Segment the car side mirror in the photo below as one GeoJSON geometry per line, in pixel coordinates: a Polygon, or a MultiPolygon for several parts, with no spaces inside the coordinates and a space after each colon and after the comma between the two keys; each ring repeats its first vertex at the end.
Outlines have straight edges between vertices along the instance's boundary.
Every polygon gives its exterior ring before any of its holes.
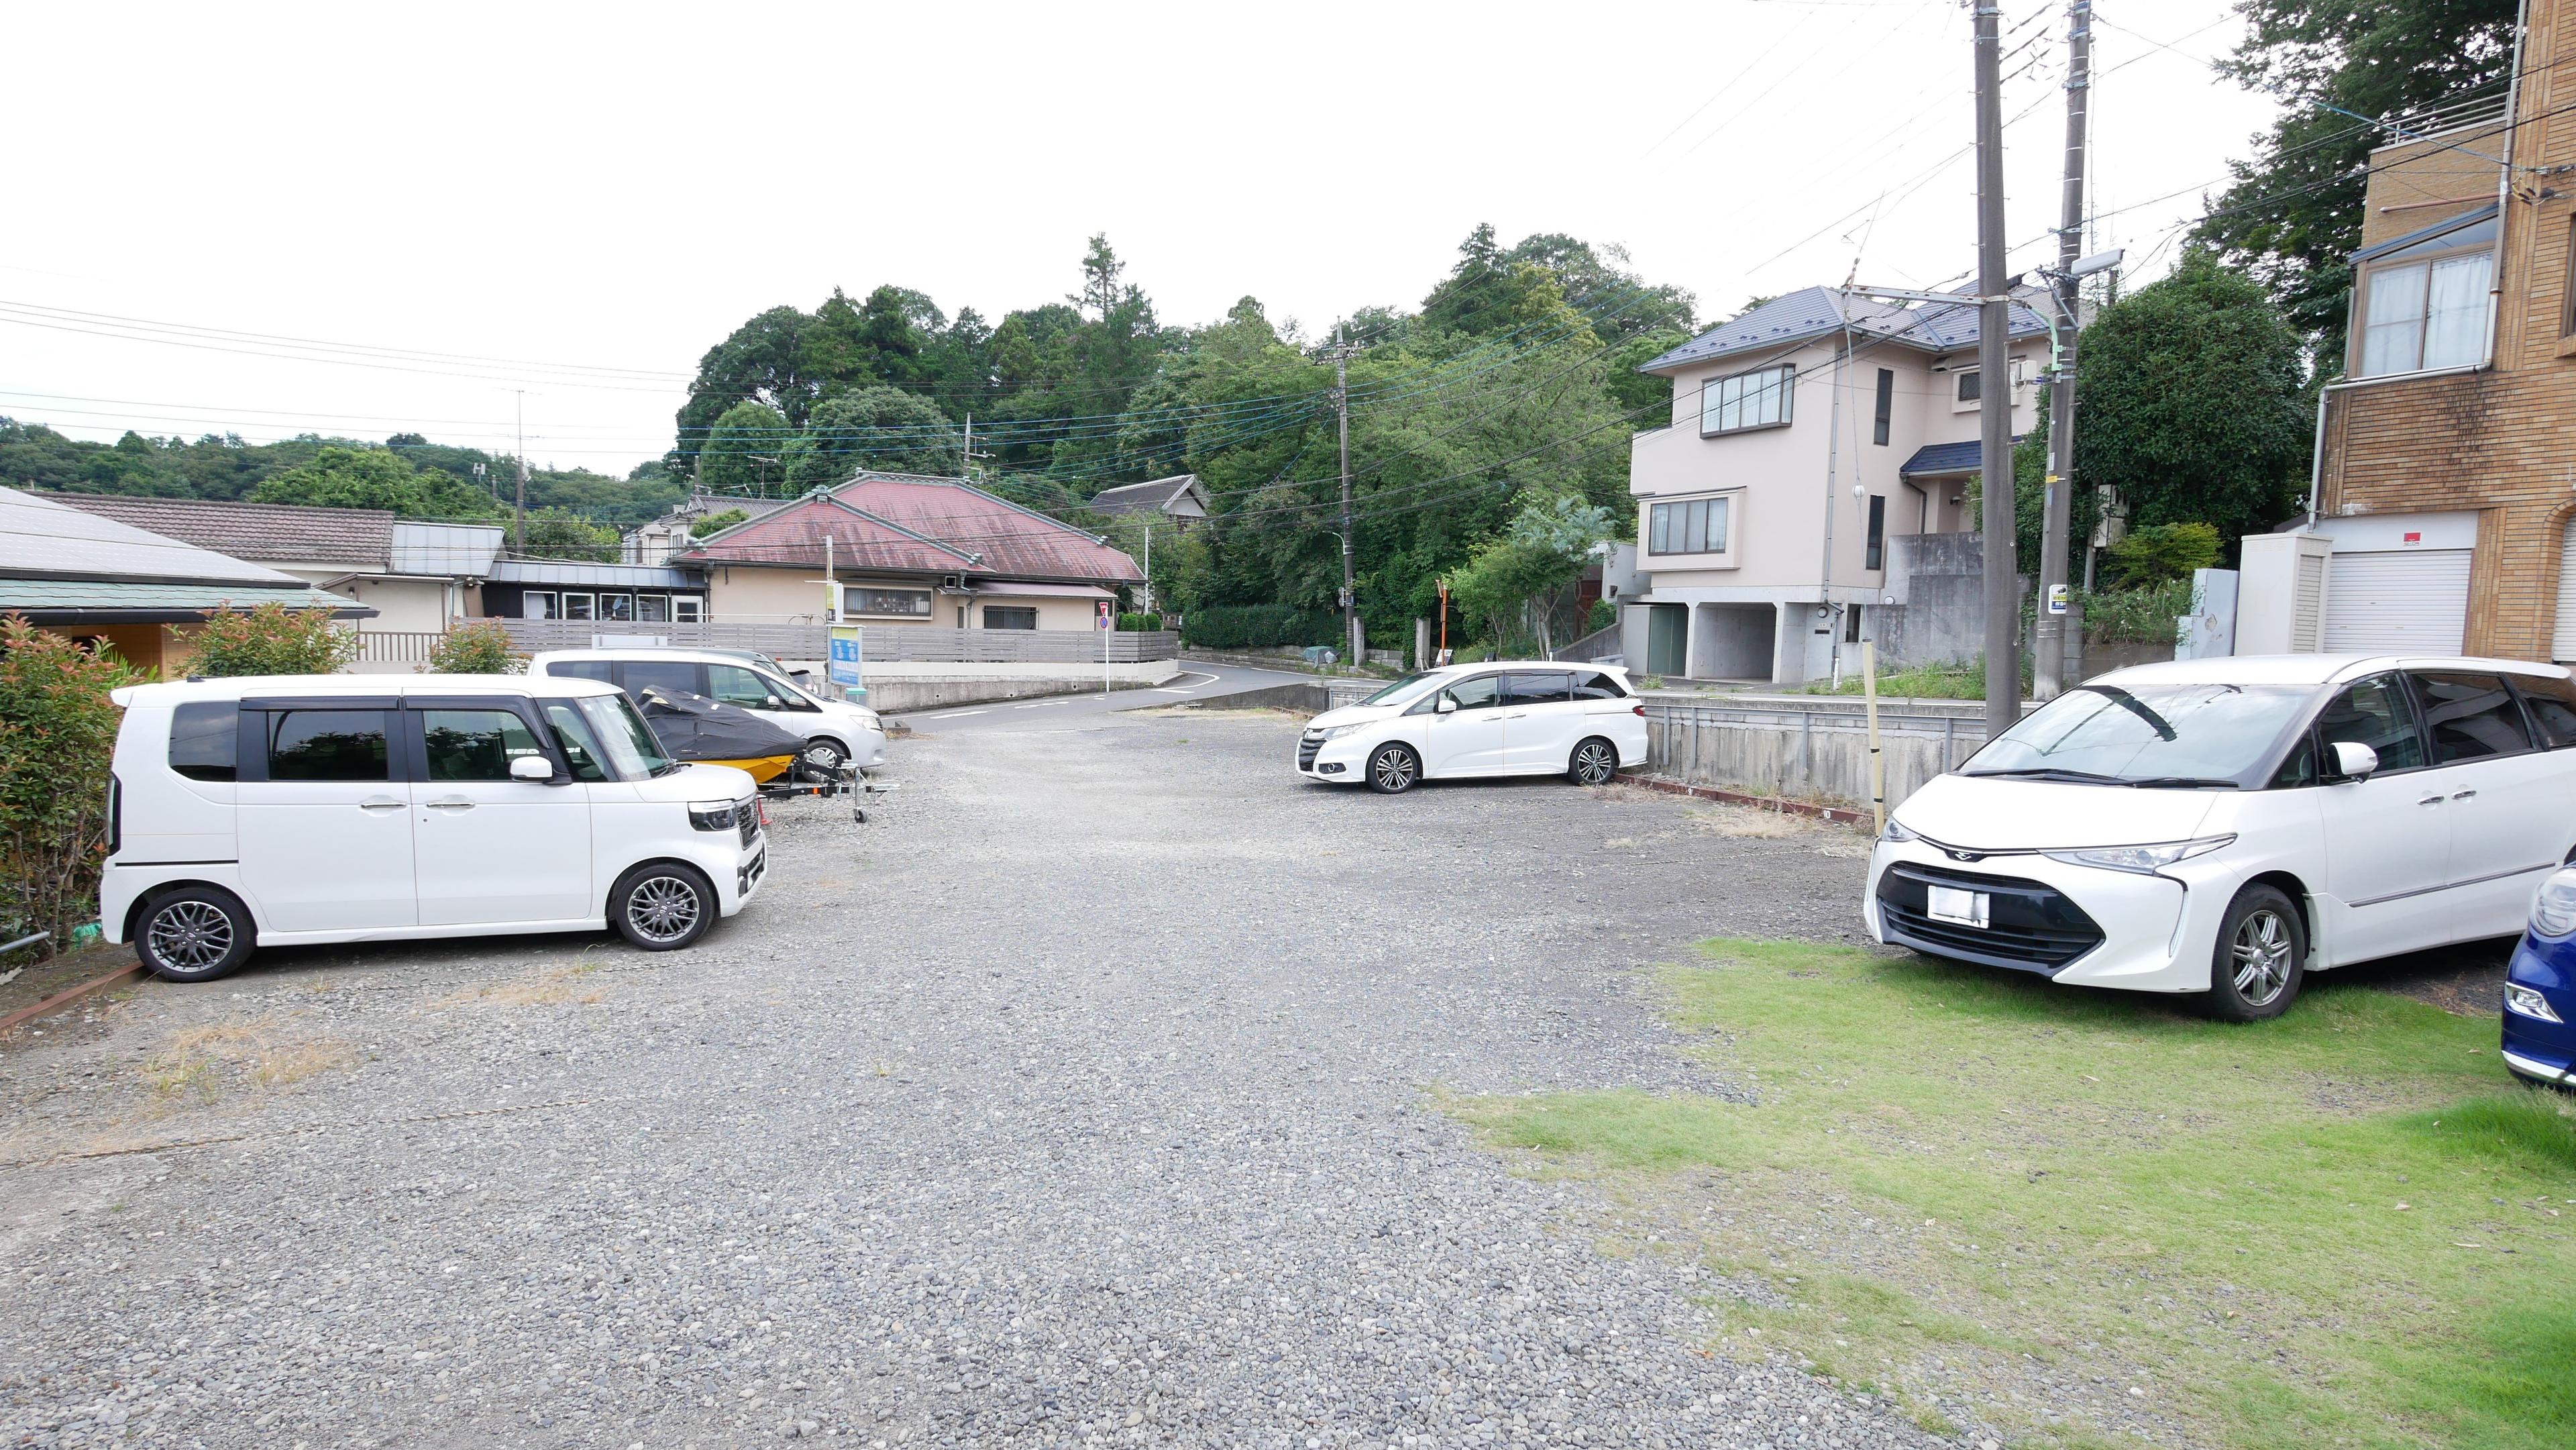
{"type": "Polygon", "coordinates": [[[777,696],[773,694],[764,697],[764,708],[773,709],[783,708],[783,701],[777,696]]]}
{"type": "Polygon", "coordinates": [[[2354,783],[2365,780],[2379,769],[2379,759],[2373,747],[2358,742],[2338,741],[2333,744],[2337,769],[2341,777],[2354,783]]]}
{"type": "Polygon", "coordinates": [[[1442,715],[1447,715],[1456,713],[1459,707],[1457,701],[1452,697],[1443,695],[1435,702],[1435,713],[1442,715]]]}
{"type": "Polygon", "coordinates": [[[547,782],[553,779],[555,773],[552,764],[541,756],[523,755],[512,758],[509,765],[510,778],[517,781],[547,782]]]}

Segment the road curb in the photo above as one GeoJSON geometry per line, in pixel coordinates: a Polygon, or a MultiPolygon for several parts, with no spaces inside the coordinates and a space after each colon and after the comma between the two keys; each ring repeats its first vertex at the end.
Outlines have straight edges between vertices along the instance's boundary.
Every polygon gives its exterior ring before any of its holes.
{"type": "Polygon", "coordinates": [[[138,960],[100,977],[73,987],[0,1019],[0,1035],[6,1035],[24,1023],[62,1008],[142,973],[142,963],[138,960]]]}
{"type": "Polygon", "coordinates": [[[1873,818],[1870,812],[1852,808],[1819,805],[1772,796],[1764,796],[1706,786],[1696,786],[1661,776],[1629,776],[1624,779],[1657,791],[1777,812],[1801,815],[1837,824],[1856,825],[1870,824],[1873,818]]]}

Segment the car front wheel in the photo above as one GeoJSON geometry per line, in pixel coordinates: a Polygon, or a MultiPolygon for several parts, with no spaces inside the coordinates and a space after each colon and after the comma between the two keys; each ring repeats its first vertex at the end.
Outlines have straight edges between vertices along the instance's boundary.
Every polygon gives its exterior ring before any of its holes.
{"type": "Polygon", "coordinates": [[[1595,787],[1605,785],[1615,778],[1619,767],[1618,753],[1614,743],[1600,737],[1591,737],[1579,743],[1571,754],[1568,777],[1578,785],[1595,787]]]}
{"type": "Polygon", "coordinates": [[[848,758],[848,752],[836,741],[828,739],[817,739],[809,741],[800,758],[800,767],[809,778],[824,782],[837,781],[848,758]]]}
{"type": "Polygon", "coordinates": [[[1381,747],[1370,756],[1367,771],[1367,783],[1374,792],[1389,794],[1402,793],[1412,788],[1420,779],[1421,771],[1419,759],[1410,747],[1400,743],[1389,743],[1381,747]]]}
{"type": "Polygon", "coordinates": [[[622,876],[610,893],[610,921],[631,944],[645,951],[675,950],[693,944],[712,924],[721,909],[714,889],[705,876],[693,867],[674,862],[655,862],[633,868],[622,876]]]}
{"type": "Polygon", "coordinates": [[[2270,885],[2254,884],[2239,891],[2222,919],[2213,957],[2210,989],[2204,999],[2211,1014],[2224,1020],[2243,1022],[2269,1020],[2283,1013],[2300,991],[2307,949],[2304,928],[2294,903],[2285,893],[2270,885]]]}
{"type": "Polygon", "coordinates": [[[140,915],[134,939],[139,959],[156,975],[177,982],[204,982],[231,974],[249,957],[255,941],[255,928],[247,908],[229,892],[207,886],[186,886],[156,895],[140,915]]]}

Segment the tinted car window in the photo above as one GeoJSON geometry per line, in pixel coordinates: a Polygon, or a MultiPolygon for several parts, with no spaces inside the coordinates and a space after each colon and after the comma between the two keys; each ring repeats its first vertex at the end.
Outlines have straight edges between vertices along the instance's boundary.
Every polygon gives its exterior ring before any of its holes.
{"type": "Polygon", "coordinates": [[[236,779],[239,708],[233,701],[203,702],[180,703],[174,712],[169,745],[169,765],[174,772],[191,779],[210,781],[232,781],[236,779]]]}
{"type": "Polygon", "coordinates": [[[690,694],[705,695],[707,687],[703,679],[704,667],[688,661],[631,660],[621,663],[622,686],[629,695],[640,695],[642,691],[653,688],[690,694]]]}
{"type": "Polygon", "coordinates": [[[2501,678],[2491,675],[2418,673],[2413,678],[2421,700],[2437,763],[2449,763],[2528,751],[2532,746],[2519,706],[2501,678]]]}
{"type": "Polygon", "coordinates": [[[602,764],[603,755],[589,724],[578,709],[568,702],[550,701],[544,706],[544,712],[574,778],[586,782],[607,781],[610,777],[602,764]]]}
{"type": "Polygon", "coordinates": [[[2514,682],[2520,691],[2546,747],[2553,749],[2576,744],[2576,681],[2516,675],[2514,682]]]}
{"type": "Polygon", "coordinates": [[[2303,787],[2317,784],[2319,780],[2313,735],[2302,734],[2271,781],[2271,788],[2279,789],[2303,787]]]}
{"type": "Polygon", "coordinates": [[[510,781],[510,763],[521,755],[542,758],[544,753],[535,735],[516,713],[504,710],[429,710],[421,714],[429,781],[510,781]]]}
{"type": "Polygon", "coordinates": [[[546,668],[549,676],[591,679],[604,683],[612,683],[613,662],[606,660],[551,661],[546,668]]]}
{"type": "Polygon", "coordinates": [[[2417,768],[2425,763],[2425,752],[2409,706],[2394,677],[2384,676],[2360,682],[2338,694],[2319,717],[2317,736],[2330,766],[2334,744],[2348,741],[2367,745],[2377,753],[2382,772],[2417,768]]]}
{"type": "Polygon", "coordinates": [[[1575,696],[1579,699],[1609,699],[1624,698],[1626,693],[1619,685],[1615,677],[1599,672],[1578,672],[1573,678],[1575,696]]]}
{"type": "Polygon", "coordinates": [[[382,710],[292,710],[271,715],[268,774],[271,781],[384,781],[389,779],[385,714],[382,710]]]}
{"type": "Polygon", "coordinates": [[[722,702],[748,708],[767,708],[767,701],[776,693],[756,672],[740,666],[713,664],[706,666],[708,683],[705,694],[722,702]]]}
{"type": "Polygon", "coordinates": [[[1499,703],[1501,676],[1480,676],[1463,681],[1442,692],[1445,697],[1454,700],[1461,711],[1491,708],[1499,703]]]}
{"type": "Polygon", "coordinates": [[[1506,677],[1505,704],[1523,706],[1565,702],[1572,698],[1571,679],[1568,675],[1556,673],[1514,673],[1506,677]]]}

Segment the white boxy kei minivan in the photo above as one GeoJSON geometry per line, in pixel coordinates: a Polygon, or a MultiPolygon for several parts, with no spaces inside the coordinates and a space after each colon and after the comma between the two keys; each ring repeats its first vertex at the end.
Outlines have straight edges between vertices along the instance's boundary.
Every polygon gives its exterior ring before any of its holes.
{"type": "Polygon", "coordinates": [[[596,929],[611,925],[643,950],[684,948],[756,895],[766,866],[762,814],[750,776],[732,768],[671,762],[631,703],[613,686],[580,678],[259,676],[136,686],[114,692],[124,712],[113,763],[110,848],[99,894],[105,939],[133,942],[144,965],[170,980],[206,981],[236,970],[254,947],[596,929]]]}

